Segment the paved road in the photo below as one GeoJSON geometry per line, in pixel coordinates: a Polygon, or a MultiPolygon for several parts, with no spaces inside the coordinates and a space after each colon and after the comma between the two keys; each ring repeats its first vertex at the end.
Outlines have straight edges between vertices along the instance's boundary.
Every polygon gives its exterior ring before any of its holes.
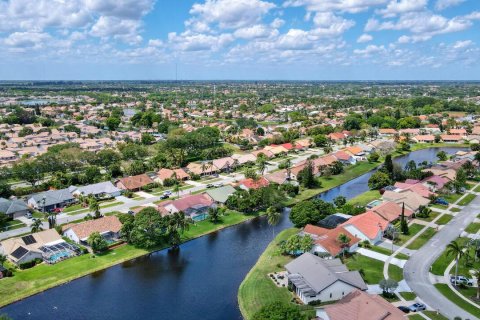
{"type": "Polygon", "coordinates": [[[424,303],[433,309],[438,310],[443,315],[453,320],[457,316],[463,319],[480,319],[480,312],[476,315],[470,314],[462,309],[442,295],[434,286],[431,281],[429,275],[429,271],[432,264],[441,254],[449,243],[457,238],[461,233],[475,218],[480,211],[480,196],[473,201],[460,212],[419,250],[413,254],[404,266],[404,277],[410,287],[424,303]]]}

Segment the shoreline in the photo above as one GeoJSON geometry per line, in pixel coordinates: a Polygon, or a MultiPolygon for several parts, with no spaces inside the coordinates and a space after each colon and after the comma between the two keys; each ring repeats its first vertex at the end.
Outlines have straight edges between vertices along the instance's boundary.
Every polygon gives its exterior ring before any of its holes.
{"type": "MultiPolygon", "coordinates": [[[[77,279],[82,278],[96,272],[101,271],[128,261],[136,259],[146,255],[164,250],[169,248],[169,246],[163,246],[149,250],[136,248],[128,244],[126,244],[101,255],[95,256],[97,260],[117,254],[122,250],[129,250],[130,255],[120,259],[108,261],[100,266],[88,268],[87,270],[62,279],[45,284],[31,290],[26,290],[23,294],[0,301],[0,308],[7,306],[48,290],[68,283],[77,279]]],[[[374,163],[365,162],[366,165],[373,165],[366,170],[363,170],[345,180],[335,181],[327,187],[322,188],[305,198],[297,199],[298,195],[289,202],[285,207],[290,207],[301,201],[310,199],[359,177],[379,167],[383,162],[379,161],[374,163]]],[[[251,220],[262,217],[265,213],[261,212],[255,215],[247,215],[237,212],[232,212],[228,215],[237,214],[242,215],[242,218],[237,221],[223,225],[220,223],[214,228],[210,230],[184,238],[182,237],[182,244],[227,228],[232,227],[251,220]]],[[[442,148],[446,147],[455,148],[468,147],[468,145],[450,145],[440,144],[439,146],[430,144],[422,145],[411,151],[403,153],[398,153],[395,151],[392,157],[395,158],[420,150],[431,148],[442,148]]],[[[83,257],[82,261],[88,258],[95,260],[89,255],[83,255],[60,262],[66,264],[72,259],[83,257]]],[[[16,276],[0,280],[0,283],[5,282],[15,282],[16,276]]],[[[32,268],[21,271],[21,273],[30,271],[45,265],[43,263],[32,268]]],[[[3,293],[0,286],[0,296],[7,296],[13,292],[3,293]]],[[[88,261],[83,263],[88,264],[88,261]]]]}

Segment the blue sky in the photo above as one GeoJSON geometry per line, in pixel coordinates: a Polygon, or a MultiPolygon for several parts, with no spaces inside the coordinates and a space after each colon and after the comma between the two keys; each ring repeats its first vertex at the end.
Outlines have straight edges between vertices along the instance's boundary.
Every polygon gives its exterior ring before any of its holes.
{"type": "Polygon", "coordinates": [[[0,79],[9,80],[34,79],[174,79],[176,64],[179,79],[353,80],[403,80],[407,79],[478,80],[480,72],[480,0],[188,0],[0,0],[0,79]]]}

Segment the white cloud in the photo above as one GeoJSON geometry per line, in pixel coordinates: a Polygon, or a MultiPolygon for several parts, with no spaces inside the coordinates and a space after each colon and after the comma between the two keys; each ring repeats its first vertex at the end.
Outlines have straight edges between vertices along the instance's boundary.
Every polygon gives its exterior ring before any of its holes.
{"type": "Polygon", "coordinates": [[[149,46],[154,47],[162,47],[163,45],[163,41],[159,39],[150,39],[148,43],[149,46]]]}
{"type": "Polygon", "coordinates": [[[453,6],[456,6],[464,2],[466,0],[437,0],[436,4],[435,5],[435,10],[436,10],[440,11],[453,6]]]}
{"type": "Polygon", "coordinates": [[[234,33],[234,36],[238,38],[247,39],[264,38],[268,37],[272,37],[278,35],[278,30],[270,28],[264,25],[254,25],[254,26],[237,29],[234,33]]]}
{"type": "Polygon", "coordinates": [[[337,36],[341,35],[346,31],[355,25],[355,21],[342,18],[332,13],[326,12],[317,12],[313,18],[313,22],[315,27],[311,30],[311,34],[322,37],[323,36],[337,36]]]}
{"type": "Polygon", "coordinates": [[[367,34],[363,34],[357,39],[357,43],[363,43],[368,42],[373,40],[373,37],[371,35],[367,34]]]}
{"type": "Polygon", "coordinates": [[[364,49],[356,49],[354,50],[354,54],[366,56],[370,56],[370,55],[378,53],[382,53],[386,51],[385,47],[383,45],[379,46],[375,45],[369,45],[364,49]]]}
{"type": "Polygon", "coordinates": [[[385,4],[389,1],[387,0],[324,0],[287,0],[284,4],[285,7],[294,7],[305,6],[309,11],[328,12],[338,11],[341,12],[356,13],[368,10],[369,8],[385,4]]]}
{"type": "Polygon", "coordinates": [[[402,42],[414,42],[424,41],[429,39],[436,35],[462,31],[471,27],[472,23],[467,19],[460,17],[456,17],[448,19],[440,15],[436,15],[426,11],[424,12],[411,12],[401,15],[397,21],[384,21],[382,22],[376,19],[369,19],[365,27],[365,32],[384,30],[409,30],[413,35],[408,37],[408,41],[406,37],[402,37],[402,42]]]}
{"type": "Polygon", "coordinates": [[[51,36],[47,33],[35,32],[14,32],[4,39],[4,43],[8,46],[18,48],[30,48],[37,49],[43,46],[43,44],[46,40],[50,40],[51,36]]]}
{"type": "Polygon", "coordinates": [[[111,16],[124,19],[137,20],[144,16],[153,9],[154,0],[85,0],[86,7],[88,8],[90,12],[95,12],[105,16],[111,16]]]}
{"type": "Polygon", "coordinates": [[[276,47],[279,49],[288,50],[305,50],[313,48],[313,43],[308,32],[303,30],[297,29],[291,29],[285,34],[281,35],[276,43],[276,47]]]}
{"type": "Polygon", "coordinates": [[[134,44],[138,43],[143,39],[138,34],[140,23],[138,20],[122,19],[116,17],[108,16],[101,16],[95,24],[91,28],[90,34],[97,37],[106,38],[112,37],[116,39],[119,39],[127,43],[134,44]]]}
{"type": "Polygon", "coordinates": [[[230,34],[211,35],[199,34],[193,34],[189,32],[185,32],[180,34],[173,32],[168,35],[169,42],[175,47],[173,48],[183,51],[216,51],[224,47],[228,44],[234,41],[234,37],[230,34]]]}
{"type": "Polygon", "coordinates": [[[189,12],[194,16],[193,20],[188,21],[188,24],[192,24],[195,21],[201,21],[207,24],[218,24],[220,28],[229,29],[234,29],[249,26],[258,23],[265,14],[275,7],[275,4],[266,1],[258,0],[208,0],[203,4],[195,3],[189,12]]]}
{"type": "Polygon", "coordinates": [[[385,9],[377,10],[375,12],[386,17],[393,17],[399,14],[415,11],[420,11],[425,9],[428,3],[428,0],[391,0],[385,9]]]}
{"type": "Polygon", "coordinates": [[[279,18],[275,18],[270,25],[272,26],[270,27],[277,29],[284,25],[285,21],[279,18]]]}

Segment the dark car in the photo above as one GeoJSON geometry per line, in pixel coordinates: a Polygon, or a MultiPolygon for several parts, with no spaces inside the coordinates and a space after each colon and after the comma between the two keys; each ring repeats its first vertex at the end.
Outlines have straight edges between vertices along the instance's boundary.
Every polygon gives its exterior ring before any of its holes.
{"type": "Polygon", "coordinates": [[[426,306],[424,304],[418,303],[416,303],[408,307],[410,311],[415,312],[426,310],[426,306]]]}
{"type": "Polygon", "coordinates": [[[212,188],[215,186],[212,184],[208,184],[207,183],[206,188],[212,188]]]}
{"type": "Polygon", "coordinates": [[[408,313],[406,314],[410,313],[410,309],[406,306],[399,306],[398,309],[405,313],[408,313]]]}
{"type": "Polygon", "coordinates": [[[446,200],[442,198],[439,198],[435,200],[435,203],[442,205],[448,206],[449,204],[447,200],[446,202],[446,200]]]}
{"type": "Polygon", "coordinates": [[[170,196],[167,194],[162,194],[160,197],[160,199],[168,199],[170,196]]]}

